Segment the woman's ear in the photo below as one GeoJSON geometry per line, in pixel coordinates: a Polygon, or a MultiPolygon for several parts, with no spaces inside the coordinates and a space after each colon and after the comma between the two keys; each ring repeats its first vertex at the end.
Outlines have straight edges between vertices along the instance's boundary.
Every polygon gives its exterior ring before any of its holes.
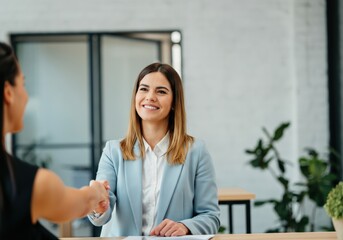
{"type": "Polygon", "coordinates": [[[8,105],[12,103],[14,101],[13,86],[7,81],[5,81],[4,86],[4,103],[8,105]]]}

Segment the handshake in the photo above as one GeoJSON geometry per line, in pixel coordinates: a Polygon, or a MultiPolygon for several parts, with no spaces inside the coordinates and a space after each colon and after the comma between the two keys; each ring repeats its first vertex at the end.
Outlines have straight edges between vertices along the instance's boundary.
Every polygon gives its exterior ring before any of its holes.
{"type": "Polygon", "coordinates": [[[94,213],[95,211],[97,214],[101,214],[105,212],[106,212],[109,207],[109,195],[108,191],[110,190],[110,186],[107,180],[91,180],[89,184],[89,186],[92,190],[93,189],[95,197],[95,205],[92,212],[94,213]]]}

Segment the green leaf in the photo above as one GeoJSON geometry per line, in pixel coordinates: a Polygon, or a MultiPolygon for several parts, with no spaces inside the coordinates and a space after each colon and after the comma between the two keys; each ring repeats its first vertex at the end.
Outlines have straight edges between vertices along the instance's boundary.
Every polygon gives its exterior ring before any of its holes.
{"type": "Polygon", "coordinates": [[[307,186],[307,184],[302,182],[299,182],[294,184],[297,186],[307,186]]]}
{"type": "Polygon", "coordinates": [[[256,207],[261,206],[265,204],[269,202],[263,201],[255,201],[254,204],[254,206],[258,206],[256,207]]]}
{"type": "Polygon", "coordinates": [[[267,203],[274,203],[277,201],[274,199],[270,199],[268,200],[264,200],[256,201],[254,202],[254,206],[261,206],[267,203]]]}
{"type": "Polygon", "coordinates": [[[307,192],[305,191],[301,191],[300,193],[295,195],[296,199],[296,202],[301,203],[302,203],[302,202],[307,194],[307,192]]]}
{"type": "Polygon", "coordinates": [[[300,221],[295,224],[295,231],[298,232],[305,232],[306,226],[307,226],[309,222],[309,218],[307,216],[303,216],[300,221]]]}
{"type": "Polygon", "coordinates": [[[224,226],[220,226],[218,232],[219,233],[224,233],[226,229],[224,226]]]}
{"type": "Polygon", "coordinates": [[[281,139],[281,138],[283,135],[285,129],[289,127],[290,123],[288,122],[284,123],[283,123],[275,130],[273,140],[276,141],[280,139],[281,139]]]}
{"type": "Polygon", "coordinates": [[[251,154],[255,154],[256,153],[256,149],[252,150],[249,149],[245,150],[246,153],[251,154]]]}
{"type": "Polygon", "coordinates": [[[263,170],[268,168],[269,164],[273,158],[272,157],[268,159],[265,159],[263,155],[263,157],[261,156],[257,156],[256,158],[250,161],[249,162],[250,165],[255,168],[259,168],[263,170]]]}
{"type": "Polygon", "coordinates": [[[277,160],[278,166],[279,168],[282,173],[285,173],[285,162],[280,159],[277,160]]]}
{"type": "Polygon", "coordinates": [[[273,229],[269,229],[265,232],[268,233],[276,233],[281,232],[281,229],[279,228],[275,228],[273,229]]]}
{"type": "Polygon", "coordinates": [[[288,218],[288,216],[292,216],[292,215],[291,211],[290,213],[289,202],[281,201],[282,202],[278,202],[274,205],[274,209],[277,214],[281,220],[287,220],[288,218]]]}
{"type": "Polygon", "coordinates": [[[308,159],[304,157],[300,157],[302,158],[298,158],[300,159],[298,160],[301,172],[305,177],[308,177],[309,175],[309,159],[308,159]]]}
{"type": "Polygon", "coordinates": [[[282,176],[280,176],[277,178],[278,180],[284,187],[286,190],[288,187],[288,185],[289,181],[285,178],[282,176]]]}
{"type": "Polygon", "coordinates": [[[312,157],[313,158],[317,158],[318,157],[318,153],[315,149],[311,148],[309,148],[309,147],[304,149],[307,151],[308,155],[312,157]]]}

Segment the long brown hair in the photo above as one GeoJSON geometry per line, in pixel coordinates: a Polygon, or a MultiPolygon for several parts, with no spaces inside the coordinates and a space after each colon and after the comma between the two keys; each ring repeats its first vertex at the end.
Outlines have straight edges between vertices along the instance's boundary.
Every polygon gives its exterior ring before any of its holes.
{"type": "Polygon", "coordinates": [[[168,130],[169,130],[170,141],[169,146],[167,151],[168,161],[171,164],[183,164],[190,146],[194,141],[193,137],[188,135],[186,129],[186,116],[182,83],[180,76],[169,64],[153,63],[144,68],[139,74],[134,87],[132,95],[129,125],[127,135],[120,143],[122,153],[125,160],[135,160],[136,158],[134,151],[134,146],[137,140],[138,141],[141,157],[145,157],[145,152],[142,131],[142,123],[141,119],[136,111],[135,104],[135,97],[139,87],[140,82],[147,74],[155,72],[160,72],[166,77],[172,88],[173,96],[172,109],[169,114],[168,130]]]}
{"type": "Polygon", "coordinates": [[[5,149],[4,128],[4,103],[3,98],[4,88],[5,82],[9,82],[13,87],[15,84],[15,78],[19,72],[17,60],[11,47],[4,43],[0,42],[0,91],[1,95],[0,100],[0,131],[1,135],[0,142],[0,237],[3,230],[3,225],[6,215],[5,213],[7,204],[9,204],[15,192],[15,186],[13,170],[11,159],[5,149]]]}

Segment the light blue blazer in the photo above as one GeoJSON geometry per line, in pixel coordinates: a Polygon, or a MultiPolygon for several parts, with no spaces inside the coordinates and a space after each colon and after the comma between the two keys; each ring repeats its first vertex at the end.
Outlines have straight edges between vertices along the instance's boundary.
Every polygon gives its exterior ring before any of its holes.
{"type": "MultiPolygon", "coordinates": [[[[187,226],[193,235],[206,234],[216,234],[220,225],[218,200],[217,195],[217,187],[215,181],[215,174],[213,164],[210,156],[203,142],[196,140],[189,150],[184,164],[178,165],[173,165],[167,164],[164,170],[161,186],[159,202],[157,208],[157,214],[154,225],[155,227],[166,218],[175,221],[180,222],[187,226]]],[[[97,219],[88,218],[96,226],[102,226],[101,237],[126,236],[137,236],[142,235],[142,159],[138,158],[135,160],[124,160],[119,145],[119,141],[108,141],[105,146],[100,160],[96,180],[108,180],[111,188],[110,193],[110,208],[97,219]]],[[[139,148],[137,142],[134,149],[137,156],[139,155],[139,148]]]]}

